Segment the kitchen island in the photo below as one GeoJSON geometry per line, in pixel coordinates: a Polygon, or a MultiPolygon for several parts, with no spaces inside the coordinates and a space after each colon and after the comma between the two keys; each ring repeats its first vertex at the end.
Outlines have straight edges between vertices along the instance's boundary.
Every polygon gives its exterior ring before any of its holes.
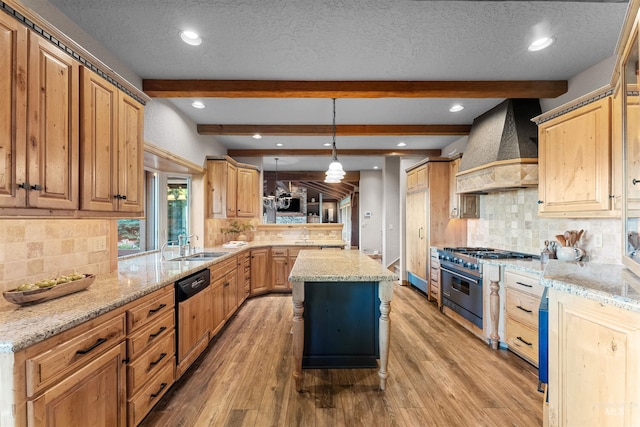
{"type": "Polygon", "coordinates": [[[333,368],[370,367],[367,362],[379,358],[380,389],[384,391],[386,384],[389,346],[390,304],[393,294],[393,282],[399,278],[363,253],[356,251],[337,251],[303,250],[299,254],[289,277],[292,284],[293,322],[293,351],[294,359],[293,374],[298,392],[302,391],[303,381],[303,366],[310,368],[329,367],[333,368]],[[307,313],[305,323],[305,296],[307,313]]]}

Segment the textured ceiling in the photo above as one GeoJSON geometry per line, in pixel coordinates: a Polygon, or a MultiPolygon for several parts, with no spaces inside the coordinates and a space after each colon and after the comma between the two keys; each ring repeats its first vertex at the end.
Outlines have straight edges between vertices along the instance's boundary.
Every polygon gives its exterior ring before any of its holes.
{"type": "MultiPolygon", "coordinates": [[[[351,0],[108,0],[49,0],[143,79],[371,80],[566,80],[614,54],[614,50],[626,10],[626,3],[582,2],[351,0]],[[557,42],[546,50],[530,53],[526,47],[539,35],[553,35],[557,42]],[[198,48],[182,43],[177,35],[181,29],[192,29],[201,35],[203,42],[198,48]]],[[[471,124],[474,118],[499,103],[501,99],[385,99],[339,99],[336,104],[338,124],[471,124]],[[448,107],[457,102],[467,106],[460,114],[448,113],[448,107]]],[[[173,104],[197,124],[330,124],[332,112],[330,99],[238,99],[211,98],[203,100],[208,108],[197,111],[190,106],[192,99],[172,99],[173,104]]],[[[343,148],[394,148],[400,140],[406,141],[408,149],[441,148],[460,138],[456,136],[398,137],[338,137],[338,152],[343,148]]],[[[281,142],[288,148],[321,148],[327,137],[266,137],[258,141],[246,136],[217,136],[227,148],[276,148],[274,143],[281,142]]],[[[325,160],[312,159],[312,163],[291,160],[278,165],[291,170],[286,164],[318,170],[326,168],[325,160]]]]}

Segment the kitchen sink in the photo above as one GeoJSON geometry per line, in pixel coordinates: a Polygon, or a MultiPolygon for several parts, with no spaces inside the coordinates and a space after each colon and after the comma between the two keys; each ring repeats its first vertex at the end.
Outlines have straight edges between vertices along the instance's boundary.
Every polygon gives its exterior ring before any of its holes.
{"type": "Polygon", "coordinates": [[[178,261],[182,260],[186,261],[193,260],[211,260],[222,256],[227,255],[227,252],[201,252],[193,254],[174,258],[170,259],[173,261],[178,261]]]}
{"type": "Polygon", "coordinates": [[[310,240],[298,240],[293,242],[295,243],[293,244],[300,245],[313,245],[314,243],[314,241],[310,240]]]}

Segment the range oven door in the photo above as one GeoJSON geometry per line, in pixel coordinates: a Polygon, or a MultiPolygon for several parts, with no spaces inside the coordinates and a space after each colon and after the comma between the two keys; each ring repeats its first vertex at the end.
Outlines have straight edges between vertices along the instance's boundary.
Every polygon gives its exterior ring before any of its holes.
{"type": "Polygon", "coordinates": [[[441,266],[441,282],[443,297],[443,304],[473,323],[478,327],[482,329],[483,298],[482,289],[482,280],[469,277],[441,266]]]}

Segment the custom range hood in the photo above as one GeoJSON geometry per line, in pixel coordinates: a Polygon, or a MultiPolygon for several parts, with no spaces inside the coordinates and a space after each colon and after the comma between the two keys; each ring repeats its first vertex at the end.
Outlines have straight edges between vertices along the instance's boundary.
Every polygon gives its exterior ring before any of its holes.
{"type": "Polygon", "coordinates": [[[542,113],[538,99],[507,99],[492,109],[474,119],[458,172],[456,176],[458,193],[483,193],[508,190],[526,187],[535,187],[538,183],[538,126],[530,120],[542,113]]]}

